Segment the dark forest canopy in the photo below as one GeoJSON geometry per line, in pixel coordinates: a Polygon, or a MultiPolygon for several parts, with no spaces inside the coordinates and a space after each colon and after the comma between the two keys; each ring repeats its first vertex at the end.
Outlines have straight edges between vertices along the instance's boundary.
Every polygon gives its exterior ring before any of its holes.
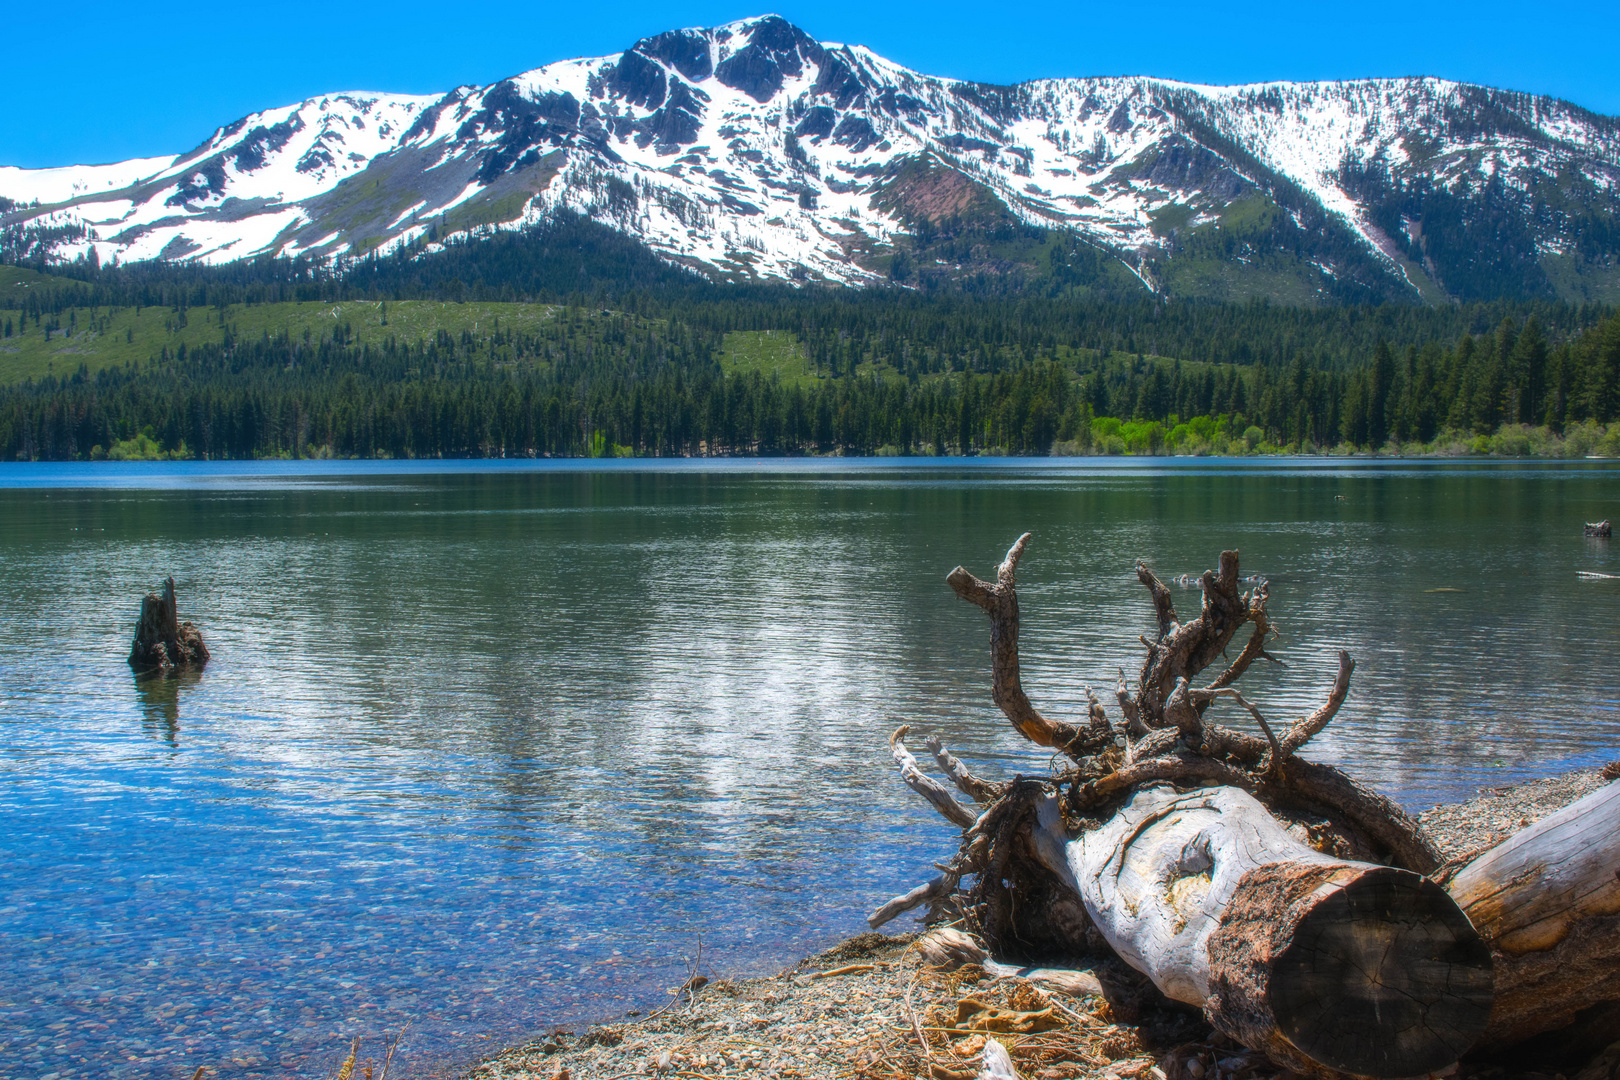
{"type": "Polygon", "coordinates": [[[727,371],[720,360],[727,332],[685,322],[564,308],[538,332],[439,335],[433,340],[356,344],[345,325],[323,340],[304,342],[286,336],[166,350],[151,362],[23,384],[0,392],[0,450],[9,460],[102,457],[123,443],[127,454],[220,458],[275,456],[433,457],[632,454],[953,453],[1143,452],[1252,450],[1263,444],[1298,449],[1432,442],[1448,430],[1466,439],[1521,424],[1556,431],[1587,421],[1610,425],[1620,414],[1620,319],[1611,318],[1568,342],[1553,347],[1533,316],[1521,326],[1506,318],[1494,333],[1395,349],[1380,341],[1369,364],[1353,370],[1312,369],[1299,354],[1290,365],[1241,365],[976,343],[969,352],[938,353],[912,342],[854,337],[805,342],[812,376],[789,380],[759,371],[727,371]]]}
{"type": "Polygon", "coordinates": [[[184,326],[186,312],[204,308],[219,334],[202,344],[160,344],[150,359],[0,388],[0,453],[6,460],[83,458],[115,453],[209,457],[303,456],[482,456],[737,453],[1012,453],[1356,447],[1480,438],[1520,424],[1555,435],[1572,423],[1610,424],[1620,416],[1620,322],[1606,309],[1549,302],[1296,308],[1259,302],[1231,305],[1090,294],[998,296],[963,290],[851,290],[712,284],[658,261],[632,240],[574,218],[540,231],[455,243],[430,256],[369,258],[334,271],[289,261],[205,266],[58,267],[27,290],[0,290],[0,333],[46,336],[106,325],[109,311],[160,308],[184,326]],[[539,326],[358,338],[347,324],[313,338],[267,332],[245,339],[235,328],[241,305],[416,300],[545,302],[562,305],[539,326]],[[767,330],[793,340],[807,374],[795,378],[723,364],[729,336],[767,330]]]}

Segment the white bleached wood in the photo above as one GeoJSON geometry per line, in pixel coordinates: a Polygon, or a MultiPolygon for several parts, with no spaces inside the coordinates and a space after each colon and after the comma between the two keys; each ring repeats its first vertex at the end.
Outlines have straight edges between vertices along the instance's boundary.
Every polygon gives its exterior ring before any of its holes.
{"type": "Polygon", "coordinates": [[[963,829],[971,828],[978,815],[957,801],[944,786],[921,772],[917,761],[902,741],[910,728],[903,726],[895,732],[890,741],[892,758],[899,770],[901,778],[911,789],[924,797],[947,820],[963,829]]]}
{"type": "Polygon", "coordinates": [[[868,917],[869,927],[874,930],[906,912],[924,904],[944,897],[949,893],[951,886],[948,878],[943,874],[917,886],[908,892],[892,898],[868,917]]]}
{"type": "Polygon", "coordinates": [[[1504,1045],[1569,1024],[1581,1010],[1598,1003],[1620,999],[1620,781],[1608,785],[1523,830],[1471,862],[1451,879],[1449,890],[1495,952],[1496,1002],[1487,1036],[1489,1043],[1504,1045]]]}
{"type": "Polygon", "coordinates": [[[1077,997],[1102,995],[1102,986],[1097,977],[1088,971],[1031,967],[1011,965],[994,961],[987,961],[982,965],[989,975],[999,978],[1011,978],[1034,982],[1068,995],[1077,997]]]}
{"type": "Polygon", "coordinates": [[[1046,865],[1072,883],[1100,931],[1122,960],[1147,975],[1168,998],[1202,1006],[1209,994],[1208,941],[1245,874],[1262,866],[1282,862],[1328,866],[1355,865],[1320,854],[1291,836],[1254,797],[1230,787],[1215,787],[1179,794],[1165,784],[1142,789],[1102,827],[1069,840],[1063,832],[1056,797],[1040,808],[1036,833],[1037,850],[1046,865]]]}
{"type": "Polygon", "coordinates": [[[1099,980],[1089,971],[1046,968],[1008,964],[991,959],[983,945],[972,936],[950,927],[936,927],[921,937],[915,946],[927,965],[953,971],[966,964],[980,965],[990,976],[1036,982],[1073,996],[1099,995],[1103,992],[1099,980]]]}
{"type": "Polygon", "coordinates": [[[1236,788],[1215,786],[1180,793],[1166,784],[1142,787],[1103,825],[1070,837],[1055,797],[1038,807],[1033,835],[1038,859],[1078,892],[1090,918],[1119,957],[1148,976],[1167,997],[1201,1007],[1214,1027],[1232,1040],[1266,1052],[1276,1063],[1308,1076],[1410,1077],[1449,1066],[1468,1050],[1484,1029],[1492,1003],[1491,954],[1450,896],[1435,883],[1411,871],[1327,857],[1292,837],[1257,799],[1236,788]]]}
{"type": "Polygon", "coordinates": [[[983,1067],[976,1080],[1018,1080],[1019,1075],[1004,1045],[995,1039],[987,1039],[982,1052],[983,1067]]]}
{"type": "Polygon", "coordinates": [[[936,734],[927,737],[925,744],[943,773],[950,777],[959,791],[980,803],[990,803],[999,792],[995,785],[987,783],[974,775],[945,747],[941,738],[936,734]]]}

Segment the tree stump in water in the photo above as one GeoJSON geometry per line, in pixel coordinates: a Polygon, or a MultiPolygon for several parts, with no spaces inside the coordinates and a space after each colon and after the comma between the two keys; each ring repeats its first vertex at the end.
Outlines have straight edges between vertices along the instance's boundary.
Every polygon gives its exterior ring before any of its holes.
{"type": "Polygon", "coordinates": [[[1612,536],[1612,524],[1608,519],[1600,522],[1590,523],[1585,523],[1584,535],[1591,537],[1608,538],[1612,536]]]}
{"type": "Polygon", "coordinates": [[[183,667],[202,668],[211,657],[196,627],[189,621],[181,622],[178,618],[173,576],[165,580],[162,594],[149,593],[143,598],[141,612],[128,661],[137,671],[167,673],[183,667]]]}

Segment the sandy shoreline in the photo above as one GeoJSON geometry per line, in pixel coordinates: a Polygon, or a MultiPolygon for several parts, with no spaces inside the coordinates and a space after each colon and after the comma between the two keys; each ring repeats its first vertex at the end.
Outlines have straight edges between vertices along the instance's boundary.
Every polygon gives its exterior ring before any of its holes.
{"type": "MultiPolygon", "coordinates": [[[[661,1012],[575,1031],[562,1030],[497,1053],[465,1072],[466,1080],[622,1080],[633,1075],[713,1080],[735,1077],[884,1080],[968,1080],[976,1074],[985,1028],[1006,1044],[1021,1075],[1032,1080],[1260,1080],[1279,1075],[1267,1061],[1212,1036],[1197,1010],[1166,1002],[1139,976],[1114,960],[1092,968],[1104,992],[1061,992],[1048,985],[1012,977],[994,978],[974,964],[949,972],[924,965],[915,934],[862,934],[774,976],[744,980],[714,979],[677,993],[661,1012]]],[[[1609,782],[1595,769],[1482,790],[1471,800],[1432,808],[1419,818],[1447,860],[1469,857],[1609,782]]],[[[1604,1046],[1620,1029],[1600,1039],[1562,1040],[1527,1048],[1518,1060],[1464,1061],[1459,1080],[1506,1080],[1512,1076],[1553,1080],[1620,1080],[1620,1042],[1604,1046]]]]}

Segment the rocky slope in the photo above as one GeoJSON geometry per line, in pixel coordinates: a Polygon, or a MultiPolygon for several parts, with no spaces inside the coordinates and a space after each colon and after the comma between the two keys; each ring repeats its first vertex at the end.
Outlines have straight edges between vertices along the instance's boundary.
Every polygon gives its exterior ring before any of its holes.
{"type": "Polygon", "coordinates": [[[711,277],[918,283],[943,280],[1081,289],[1102,279],[1177,295],[1291,300],[1480,298],[1501,295],[1620,301],[1620,122],[1557,100],[1426,78],[1205,87],[1147,78],[1058,79],[1002,87],[920,75],[860,47],[821,44],[778,16],[645,38],[619,56],[556,63],[485,87],[460,87],[440,97],[339,93],[252,115],[219,130],[197,148],[176,158],[43,170],[0,169],[0,250],[8,258],[224,261],[265,254],[333,259],[401,249],[428,250],[457,234],[534,225],[561,211],[577,212],[639,239],[663,257],[711,277]]]}

